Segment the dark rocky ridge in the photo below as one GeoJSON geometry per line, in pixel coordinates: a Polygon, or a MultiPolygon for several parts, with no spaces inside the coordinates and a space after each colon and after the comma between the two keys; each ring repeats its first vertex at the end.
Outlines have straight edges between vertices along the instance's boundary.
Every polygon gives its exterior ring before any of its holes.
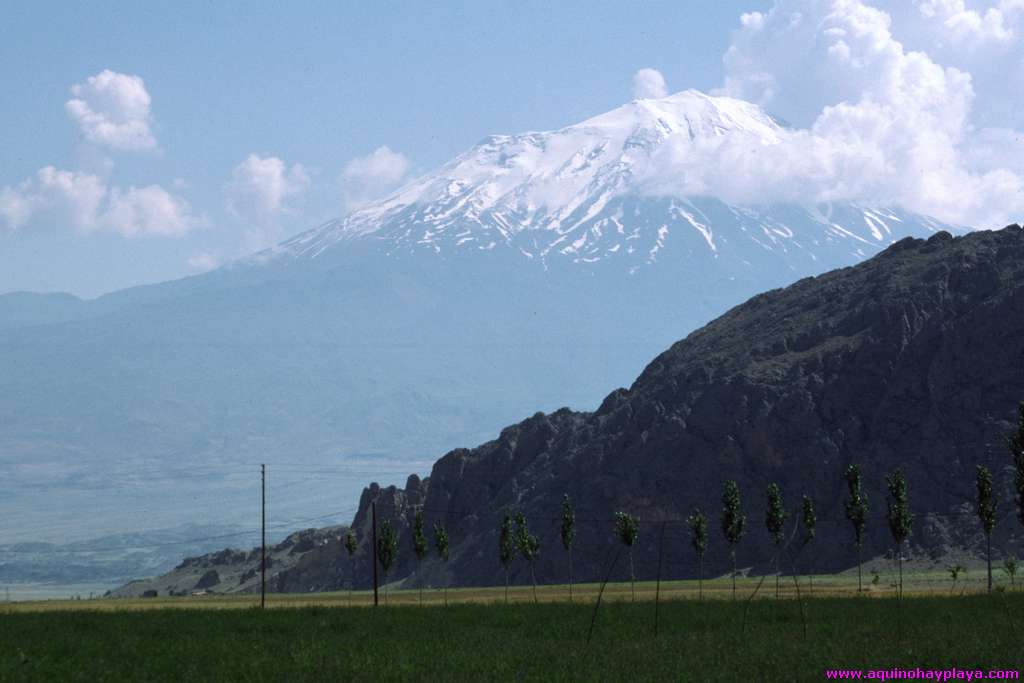
{"type": "MultiPolygon", "coordinates": [[[[171,571],[157,577],[132,581],[107,593],[106,598],[136,597],[179,596],[197,592],[220,593],[251,593],[260,591],[260,573],[261,549],[257,547],[247,550],[229,548],[210,553],[186,558],[171,571]]],[[[340,525],[318,529],[306,529],[294,532],[278,543],[268,544],[266,569],[268,590],[280,592],[294,591],[299,588],[288,585],[288,577],[291,572],[301,573],[308,565],[317,552],[326,548],[341,552],[341,543],[348,529],[340,525]]],[[[326,591],[328,585],[313,586],[326,591]]]]}
{"type": "MultiPolygon", "coordinates": [[[[1011,462],[1004,443],[1024,394],[1024,230],[1016,225],[997,231],[899,241],[870,261],[756,296],[671,347],[652,361],[630,388],[612,391],[595,413],[542,412],[502,431],[498,438],[473,449],[455,449],[436,462],[427,481],[411,477],[406,489],[370,487],[364,491],[353,525],[360,539],[356,584],[369,583],[369,505],[376,500],[379,520],[393,518],[401,530],[397,577],[437,586],[447,572],[451,585],[499,584],[505,579],[497,554],[497,529],[504,510],[523,510],[543,545],[536,573],[539,581],[565,581],[565,555],[558,540],[558,511],[564,492],[576,501],[578,528],[575,562],[577,580],[597,580],[614,549],[611,517],[619,509],[643,518],[635,556],[638,578],[653,578],[657,567],[657,539],[664,532],[663,576],[695,576],[696,561],[679,521],[693,506],[708,512],[710,538],[706,575],[727,571],[729,555],[718,525],[722,481],[737,479],[748,515],[748,533],[738,549],[740,566],[768,570],[772,549],[763,525],[764,489],[771,480],[780,483],[788,508],[796,514],[801,493],[812,495],[819,504],[819,539],[815,545],[815,568],[836,571],[856,563],[844,514],[842,470],[853,461],[861,464],[872,509],[864,557],[881,556],[892,547],[885,521],[884,476],[900,465],[908,476],[912,506],[918,514],[910,552],[920,558],[940,558],[961,548],[978,550],[982,538],[972,511],[975,465],[984,463],[993,471],[1003,503],[994,547],[1021,555],[1022,530],[1012,515],[1011,462]],[[452,536],[451,560],[445,568],[431,558],[417,575],[406,523],[417,505],[424,509],[428,525],[443,520],[452,536]]],[[[336,542],[310,551],[301,566],[282,572],[289,590],[344,586],[349,580],[348,563],[336,542]]],[[[517,580],[529,580],[524,562],[516,560],[517,580]]]]}

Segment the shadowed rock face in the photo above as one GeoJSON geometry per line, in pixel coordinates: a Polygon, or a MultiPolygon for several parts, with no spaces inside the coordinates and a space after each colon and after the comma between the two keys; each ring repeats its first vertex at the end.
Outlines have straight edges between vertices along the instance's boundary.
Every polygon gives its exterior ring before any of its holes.
{"type": "MultiPolygon", "coordinates": [[[[870,261],[754,297],[671,347],[652,361],[630,388],[613,391],[594,414],[564,410],[534,416],[503,431],[497,439],[472,449],[456,449],[437,461],[428,480],[411,480],[407,490],[372,486],[365,491],[353,526],[361,536],[360,556],[368,549],[368,505],[377,499],[379,519],[394,518],[402,531],[397,576],[437,585],[446,571],[452,585],[502,583],[504,576],[497,553],[499,523],[504,510],[522,510],[543,544],[537,567],[538,581],[564,581],[566,560],[558,538],[560,502],[566,492],[575,500],[578,534],[574,554],[577,580],[597,580],[613,557],[612,514],[621,509],[644,519],[634,554],[639,578],[654,578],[658,562],[658,539],[664,537],[663,571],[666,576],[695,576],[697,566],[682,523],[657,521],[682,519],[696,505],[708,513],[710,538],[705,574],[710,576],[728,569],[728,550],[718,524],[722,481],[733,478],[739,483],[748,515],[747,535],[738,548],[739,566],[766,569],[774,551],[764,527],[765,487],[773,480],[781,486],[793,524],[804,492],[817,500],[819,524],[813,551],[816,568],[838,570],[856,563],[842,506],[846,496],[842,472],[851,463],[860,463],[871,507],[864,557],[880,556],[892,546],[885,521],[885,476],[898,466],[906,473],[916,520],[912,552],[937,556],[956,546],[977,546],[981,537],[971,509],[976,464],[991,468],[1003,501],[996,547],[1017,547],[1022,533],[1012,514],[1010,458],[1004,443],[1024,394],[1024,230],[1015,225],[1000,231],[901,240],[870,261]],[[452,536],[451,561],[444,567],[430,559],[417,577],[406,520],[422,504],[428,525],[443,520],[452,536]]],[[[312,577],[324,570],[340,586],[348,569],[315,551],[308,556],[304,583],[324,585],[312,577]]],[[[365,585],[371,576],[365,556],[356,564],[357,584],[365,585]]],[[[520,581],[529,575],[524,561],[515,561],[520,581]]],[[[611,576],[621,578],[626,562],[623,555],[611,576]]]]}
{"type": "MultiPolygon", "coordinates": [[[[262,552],[258,546],[248,551],[230,548],[207,554],[186,558],[172,570],[158,577],[133,581],[107,593],[107,597],[139,597],[151,592],[154,596],[187,595],[193,591],[207,591],[211,593],[258,593],[260,589],[262,552]]],[[[266,559],[268,591],[326,590],[336,579],[323,559],[340,551],[347,528],[335,526],[318,529],[306,529],[292,533],[279,543],[268,545],[266,559]],[[310,564],[310,555],[316,555],[316,583],[302,582],[310,564]],[[295,587],[287,584],[291,577],[299,581],[295,587]]]]}

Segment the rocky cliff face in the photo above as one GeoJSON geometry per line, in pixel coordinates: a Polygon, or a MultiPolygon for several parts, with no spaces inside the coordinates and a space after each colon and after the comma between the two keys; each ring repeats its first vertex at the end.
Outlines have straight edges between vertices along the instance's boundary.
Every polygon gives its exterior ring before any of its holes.
{"type": "MultiPolygon", "coordinates": [[[[498,438],[473,449],[456,449],[437,461],[428,480],[411,479],[405,490],[372,486],[365,490],[353,526],[361,539],[356,585],[370,581],[368,507],[376,501],[378,519],[393,519],[402,531],[396,578],[407,577],[408,583],[500,584],[505,578],[497,553],[499,522],[505,511],[523,511],[543,546],[536,570],[539,581],[565,581],[566,558],[558,537],[560,501],[568,493],[576,504],[578,534],[574,552],[577,580],[596,580],[605,572],[617,546],[612,533],[612,514],[622,509],[641,518],[640,538],[633,552],[639,578],[654,578],[660,555],[663,576],[695,576],[697,566],[681,519],[696,506],[708,513],[711,540],[706,561],[707,576],[728,570],[728,549],[718,527],[722,481],[737,480],[748,512],[747,535],[738,548],[739,566],[766,570],[773,551],[764,523],[765,489],[770,481],[780,484],[793,527],[803,493],[817,501],[819,524],[813,555],[816,568],[834,570],[853,566],[856,556],[842,508],[846,495],[842,472],[851,463],[860,463],[871,509],[864,557],[881,556],[892,548],[885,520],[885,476],[900,466],[906,473],[916,517],[911,554],[937,558],[957,547],[977,547],[982,539],[972,511],[975,466],[983,463],[993,471],[1003,502],[995,547],[1020,551],[1021,530],[1012,513],[1011,461],[1004,443],[1024,394],[1024,230],[1015,225],[1001,231],[901,240],[870,261],[754,297],[671,347],[652,361],[630,388],[612,391],[595,413],[564,410],[534,416],[502,431],[498,438]],[[432,557],[417,573],[408,531],[409,516],[421,507],[429,523],[444,522],[451,536],[451,559],[445,566],[432,557]]],[[[343,586],[350,573],[342,552],[328,544],[311,552],[305,565],[282,573],[288,587],[343,586]]],[[[517,559],[514,580],[527,580],[528,569],[517,559]]],[[[623,555],[612,577],[622,578],[626,563],[623,555]]],[[[808,563],[812,551],[803,551],[796,562],[808,563]]]]}
{"type": "MultiPolygon", "coordinates": [[[[108,592],[105,597],[133,597],[182,596],[198,592],[213,593],[243,593],[260,592],[262,550],[257,547],[247,551],[230,548],[207,554],[186,558],[170,572],[154,578],[136,580],[108,592]]],[[[291,534],[279,543],[267,545],[267,581],[269,591],[293,592],[310,587],[289,584],[289,577],[299,578],[313,564],[320,565],[321,552],[327,547],[343,553],[342,544],[348,527],[333,526],[320,529],[305,529],[291,534]]],[[[333,579],[320,567],[317,572],[322,583],[333,579]]]]}

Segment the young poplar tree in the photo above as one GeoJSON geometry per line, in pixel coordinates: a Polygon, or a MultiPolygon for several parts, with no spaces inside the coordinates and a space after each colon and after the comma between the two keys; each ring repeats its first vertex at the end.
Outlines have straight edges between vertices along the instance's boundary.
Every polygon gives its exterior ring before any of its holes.
{"type": "Polygon", "coordinates": [[[736,547],[742,538],[745,532],[746,515],[742,512],[742,507],[739,487],[735,481],[729,480],[724,483],[722,501],[723,505],[721,521],[721,527],[724,535],[730,546],[730,554],[732,569],[732,599],[736,600],[736,547]]]}
{"type": "MultiPolygon", "coordinates": [[[[809,546],[815,538],[816,532],[816,525],[817,519],[813,499],[805,494],[802,499],[802,521],[804,532],[801,544],[805,547],[809,546]]],[[[811,551],[809,560],[810,570],[808,577],[810,591],[813,592],[813,578],[814,572],[813,551],[811,551]]]]}
{"type": "MultiPolygon", "coordinates": [[[[447,563],[449,556],[449,538],[448,533],[443,525],[439,523],[435,523],[433,527],[434,537],[434,545],[437,553],[442,562],[447,563]]],[[[445,575],[443,587],[444,595],[444,604],[447,608],[447,592],[448,582],[447,573],[445,570],[445,575]]]]}
{"type": "Polygon", "coordinates": [[[1011,555],[1004,559],[1003,570],[1011,580],[1011,590],[1015,589],[1015,577],[1018,570],[1018,562],[1015,556],[1011,555]]]}
{"type": "Polygon", "coordinates": [[[845,477],[848,487],[849,497],[845,505],[846,516],[853,526],[855,544],[858,555],[858,591],[863,592],[862,575],[862,554],[864,530],[868,514],[869,508],[867,495],[863,493],[861,475],[859,466],[851,463],[845,471],[845,477]]]}
{"type": "Polygon", "coordinates": [[[967,571],[967,568],[958,563],[959,564],[947,566],[947,570],[951,577],[952,582],[951,585],[950,594],[952,594],[956,588],[957,582],[962,575],[966,575],[967,571]]]}
{"type": "Polygon", "coordinates": [[[780,573],[779,564],[782,542],[784,538],[784,525],[788,515],[785,509],[780,488],[776,483],[770,483],[767,488],[767,502],[765,523],[775,546],[776,600],[780,595],[780,573]]]}
{"type": "Polygon", "coordinates": [[[390,520],[385,520],[381,526],[378,538],[378,559],[383,571],[385,594],[385,605],[387,604],[388,596],[387,576],[397,556],[398,546],[398,539],[397,534],[390,520]]]}
{"type": "Polygon", "coordinates": [[[632,600],[635,602],[635,576],[633,560],[633,548],[638,536],[639,526],[636,518],[624,512],[615,512],[615,532],[620,542],[627,546],[629,557],[630,576],[632,600]]]}
{"type": "Polygon", "coordinates": [[[991,552],[991,535],[996,525],[997,519],[996,515],[998,502],[994,495],[992,475],[986,467],[979,465],[976,471],[976,482],[977,492],[976,511],[986,537],[987,583],[987,590],[991,593],[993,586],[991,552]]]}
{"type": "Polygon", "coordinates": [[[535,562],[540,552],[540,545],[539,538],[529,532],[525,516],[521,512],[516,514],[515,519],[515,546],[521,556],[527,561],[530,571],[531,578],[535,603],[538,603],[536,579],[535,574],[535,562]]]}
{"type": "Polygon", "coordinates": [[[897,556],[899,571],[898,595],[902,598],[903,585],[902,566],[903,544],[910,535],[913,520],[913,516],[910,512],[906,479],[901,469],[897,468],[892,475],[886,478],[890,499],[887,508],[887,519],[890,530],[897,547],[897,556]]]}
{"type": "Polygon", "coordinates": [[[1024,525],[1024,400],[1019,405],[1019,419],[1017,432],[1008,438],[1009,446],[1014,462],[1015,475],[1014,480],[1019,521],[1024,525]]]}
{"type": "Polygon", "coordinates": [[[351,606],[354,589],[355,573],[354,555],[358,546],[356,537],[353,531],[349,530],[346,535],[344,545],[346,551],[349,559],[351,576],[350,581],[349,603],[351,606]]]}
{"type": "Polygon", "coordinates": [[[512,518],[509,514],[505,514],[500,527],[499,546],[499,558],[505,570],[506,578],[504,597],[506,605],[508,602],[508,592],[510,580],[510,565],[515,556],[516,550],[512,518]]]}
{"type": "Polygon", "coordinates": [[[698,579],[699,591],[699,599],[702,600],[703,596],[702,589],[704,556],[706,551],[708,538],[707,525],[707,519],[703,512],[699,508],[695,508],[691,514],[686,518],[686,523],[690,531],[690,536],[691,544],[695,551],[698,557],[699,571],[698,579]]]}
{"type": "Polygon", "coordinates": [[[414,553],[417,561],[417,577],[419,584],[419,602],[422,606],[423,590],[422,581],[420,576],[420,572],[422,561],[426,556],[428,552],[428,543],[424,531],[424,518],[422,510],[416,512],[413,524],[412,544],[414,553]]]}
{"type": "Polygon", "coordinates": [[[573,506],[569,496],[565,493],[562,505],[562,512],[560,532],[562,544],[568,555],[568,566],[569,584],[570,602],[573,602],[573,579],[572,548],[575,537],[575,515],[573,506]]]}

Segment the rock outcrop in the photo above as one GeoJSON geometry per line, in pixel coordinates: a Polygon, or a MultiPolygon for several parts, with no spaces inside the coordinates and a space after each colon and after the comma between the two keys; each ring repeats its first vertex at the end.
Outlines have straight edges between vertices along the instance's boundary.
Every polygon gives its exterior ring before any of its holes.
{"type": "MultiPolygon", "coordinates": [[[[259,592],[261,548],[254,548],[250,550],[227,549],[199,556],[186,558],[171,571],[161,576],[133,581],[107,593],[107,597],[123,597],[188,595],[193,592],[220,593],[259,592]]],[[[309,556],[328,546],[338,548],[348,528],[335,526],[321,529],[306,529],[291,534],[279,543],[267,545],[267,569],[268,587],[272,590],[289,590],[288,573],[298,567],[307,565],[309,556]]]]}
{"type": "MultiPolygon", "coordinates": [[[[843,506],[846,493],[842,473],[849,463],[860,463],[871,507],[865,555],[879,557],[892,549],[885,518],[885,476],[900,466],[906,473],[917,521],[910,551],[916,556],[937,558],[954,549],[980,546],[981,534],[971,508],[976,464],[991,468],[1003,503],[995,546],[1020,553],[1021,530],[1012,513],[1011,462],[1005,443],[1024,395],[1024,230],[1015,225],[996,231],[901,240],[870,261],[754,297],[673,346],[653,360],[630,388],[614,390],[593,414],[562,410],[529,418],[475,449],[455,449],[436,462],[428,480],[411,482],[405,491],[372,486],[365,491],[353,526],[364,542],[369,503],[376,500],[379,517],[393,518],[402,530],[397,576],[434,584],[445,571],[453,585],[502,583],[505,577],[497,553],[499,522],[505,511],[523,511],[543,543],[536,570],[540,581],[564,581],[566,559],[558,539],[560,501],[567,492],[576,504],[578,534],[574,552],[577,579],[597,580],[615,550],[611,521],[614,511],[625,510],[643,519],[634,556],[639,577],[655,576],[659,539],[663,537],[662,571],[674,576],[695,575],[696,563],[681,520],[696,506],[708,513],[711,536],[707,572],[726,572],[729,552],[717,526],[723,480],[739,482],[748,515],[748,532],[738,550],[741,565],[766,569],[774,549],[763,526],[766,484],[778,482],[794,520],[803,493],[816,500],[820,527],[813,551],[817,568],[839,570],[856,563],[843,506]],[[416,577],[408,531],[409,511],[421,505],[429,523],[444,522],[452,538],[452,557],[445,567],[432,558],[416,577]]],[[[369,567],[356,565],[357,583],[366,585],[369,567]]],[[[517,560],[516,573],[525,581],[526,565],[517,560]]]]}
{"type": "MultiPolygon", "coordinates": [[[[869,261],[754,297],[679,342],[653,360],[630,388],[613,390],[593,414],[562,409],[550,414],[537,413],[477,448],[453,450],[436,462],[428,479],[410,478],[405,488],[371,486],[364,491],[352,526],[359,540],[359,552],[350,564],[338,538],[329,539],[274,575],[278,590],[308,590],[370,585],[370,506],[375,502],[378,521],[390,518],[400,531],[398,563],[391,575],[409,584],[485,585],[505,581],[498,555],[498,528],[505,512],[522,511],[542,545],[536,571],[539,582],[563,582],[567,560],[558,535],[561,499],[567,493],[576,505],[577,535],[573,553],[577,580],[597,580],[609,569],[618,547],[612,533],[612,514],[623,510],[641,518],[639,541],[633,551],[638,578],[679,577],[696,575],[696,563],[682,519],[697,506],[708,514],[711,540],[706,560],[706,575],[728,570],[728,548],[718,528],[722,482],[738,481],[748,515],[747,534],[738,549],[740,567],[769,570],[774,548],[764,527],[765,490],[770,481],[780,484],[790,516],[786,537],[799,536],[795,522],[803,493],[818,503],[818,537],[810,551],[793,542],[787,548],[802,566],[813,554],[816,569],[842,570],[857,561],[843,507],[846,494],[842,473],[851,462],[860,464],[871,508],[864,557],[880,557],[892,548],[885,519],[885,476],[899,466],[906,474],[916,520],[909,553],[925,562],[981,546],[981,534],[972,510],[975,468],[979,463],[992,469],[1002,505],[995,546],[1021,555],[1022,531],[1012,512],[1011,461],[1005,443],[1024,395],[1024,230],[1014,224],[1000,231],[903,239],[869,261]],[[424,511],[428,532],[434,523],[445,524],[451,539],[451,559],[443,564],[433,555],[419,568],[411,550],[409,524],[416,509],[424,511]]],[[[514,580],[529,580],[525,562],[516,560],[514,580]]],[[[612,577],[623,578],[627,563],[622,555],[612,577]]]]}

